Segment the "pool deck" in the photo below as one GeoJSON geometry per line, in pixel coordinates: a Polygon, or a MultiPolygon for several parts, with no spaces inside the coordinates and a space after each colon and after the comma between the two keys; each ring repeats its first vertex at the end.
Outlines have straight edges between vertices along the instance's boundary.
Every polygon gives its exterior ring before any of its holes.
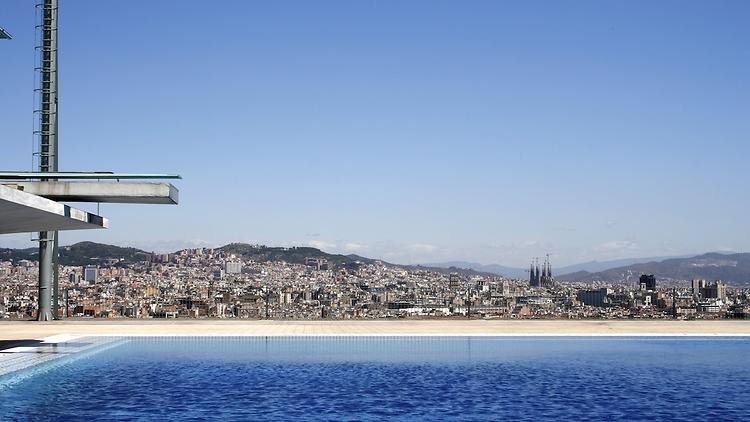
{"type": "Polygon", "coordinates": [[[679,321],[665,320],[456,320],[369,320],[323,321],[223,320],[212,319],[202,320],[117,320],[70,319],[59,321],[46,322],[24,321],[0,321],[0,344],[15,341],[37,341],[60,335],[73,337],[82,336],[555,336],[559,335],[576,336],[750,336],[750,320],[679,321]]]}

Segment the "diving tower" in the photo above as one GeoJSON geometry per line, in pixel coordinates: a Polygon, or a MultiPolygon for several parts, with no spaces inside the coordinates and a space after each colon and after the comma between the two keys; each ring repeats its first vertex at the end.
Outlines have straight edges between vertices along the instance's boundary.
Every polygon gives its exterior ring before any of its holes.
{"type": "MultiPolygon", "coordinates": [[[[40,0],[36,6],[37,18],[35,47],[37,60],[35,67],[37,77],[35,93],[34,128],[33,133],[38,150],[33,151],[33,156],[38,163],[38,171],[22,172],[0,171],[0,234],[31,232],[37,232],[39,245],[38,321],[58,319],[59,280],[58,273],[58,231],[108,228],[109,223],[107,219],[96,214],[70,207],[62,202],[87,203],[178,204],[178,188],[162,180],[181,179],[179,175],[159,174],[137,174],[106,172],[63,172],[58,170],[58,0],[40,0]]],[[[11,39],[10,34],[0,27],[0,39],[11,39]]]]}

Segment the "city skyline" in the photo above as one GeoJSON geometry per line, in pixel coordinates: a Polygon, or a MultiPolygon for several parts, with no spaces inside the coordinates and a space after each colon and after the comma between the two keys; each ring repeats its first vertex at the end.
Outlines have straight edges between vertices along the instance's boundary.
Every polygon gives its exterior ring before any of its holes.
{"type": "MultiPolygon", "coordinates": [[[[695,2],[547,5],[543,9],[519,2],[462,6],[446,3],[375,4],[320,3],[249,4],[240,1],[219,7],[195,2],[123,3],[67,2],[61,20],[61,169],[140,171],[156,167],[181,172],[184,203],[177,210],[103,205],[102,210],[116,223],[104,232],[63,234],[63,245],[88,240],[164,251],[191,246],[217,246],[235,241],[285,246],[310,245],[331,252],[354,253],[402,264],[462,260],[525,267],[529,258],[550,252],[557,266],[586,261],[750,250],[744,214],[750,201],[743,193],[750,177],[743,168],[748,146],[748,58],[741,52],[749,31],[743,20],[749,6],[740,2],[724,2],[720,7],[695,2]]],[[[15,37],[2,45],[0,122],[3,147],[0,168],[28,170],[31,162],[33,6],[17,0],[0,5],[3,26],[15,37]]],[[[33,247],[28,236],[6,236],[0,246],[33,247]]]]}
{"type": "MultiPolygon", "coordinates": [[[[339,256],[322,256],[311,250],[293,251],[283,255],[263,247],[235,244],[219,249],[191,249],[169,254],[155,254],[86,244],[67,257],[61,271],[64,305],[61,313],[66,317],[131,318],[194,318],[339,320],[395,318],[440,319],[450,318],[555,319],[726,319],[745,318],[748,312],[748,283],[745,277],[733,285],[718,280],[710,282],[700,273],[667,276],[636,272],[621,273],[616,280],[556,281],[555,274],[548,261],[531,269],[526,278],[419,267],[400,267],[377,261],[367,262],[339,256]]],[[[31,283],[39,268],[35,262],[17,255],[14,259],[0,261],[0,318],[31,318],[36,312],[31,283]]]]}

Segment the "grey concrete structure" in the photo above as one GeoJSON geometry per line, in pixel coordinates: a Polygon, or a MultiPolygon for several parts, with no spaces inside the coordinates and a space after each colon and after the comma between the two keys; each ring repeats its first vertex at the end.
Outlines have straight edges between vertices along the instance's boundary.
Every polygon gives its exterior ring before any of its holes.
{"type": "Polygon", "coordinates": [[[108,219],[35,195],[5,186],[0,185],[0,234],[35,232],[41,230],[71,230],[108,228],[108,219]]]}
{"type": "Polygon", "coordinates": [[[178,204],[178,189],[167,183],[143,183],[81,182],[59,181],[31,181],[29,182],[15,182],[7,186],[15,186],[23,191],[57,201],[75,202],[126,203],[149,204],[178,204]]]}

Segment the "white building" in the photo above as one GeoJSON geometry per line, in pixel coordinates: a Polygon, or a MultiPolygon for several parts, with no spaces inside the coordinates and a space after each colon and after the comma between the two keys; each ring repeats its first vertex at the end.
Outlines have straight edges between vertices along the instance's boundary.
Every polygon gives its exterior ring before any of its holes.
{"type": "Polygon", "coordinates": [[[91,265],[87,265],[84,269],[84,280],[89,282],[96,283],[98,275],[98,268],[95,266],[91,265]]]}
{"type": "Polygon", "coordinates": [[[243,266],[241,262],[226,262],[225,265],[225,273],[228,274],[239,274],[242,272],[242,268],[243,266]]]}

